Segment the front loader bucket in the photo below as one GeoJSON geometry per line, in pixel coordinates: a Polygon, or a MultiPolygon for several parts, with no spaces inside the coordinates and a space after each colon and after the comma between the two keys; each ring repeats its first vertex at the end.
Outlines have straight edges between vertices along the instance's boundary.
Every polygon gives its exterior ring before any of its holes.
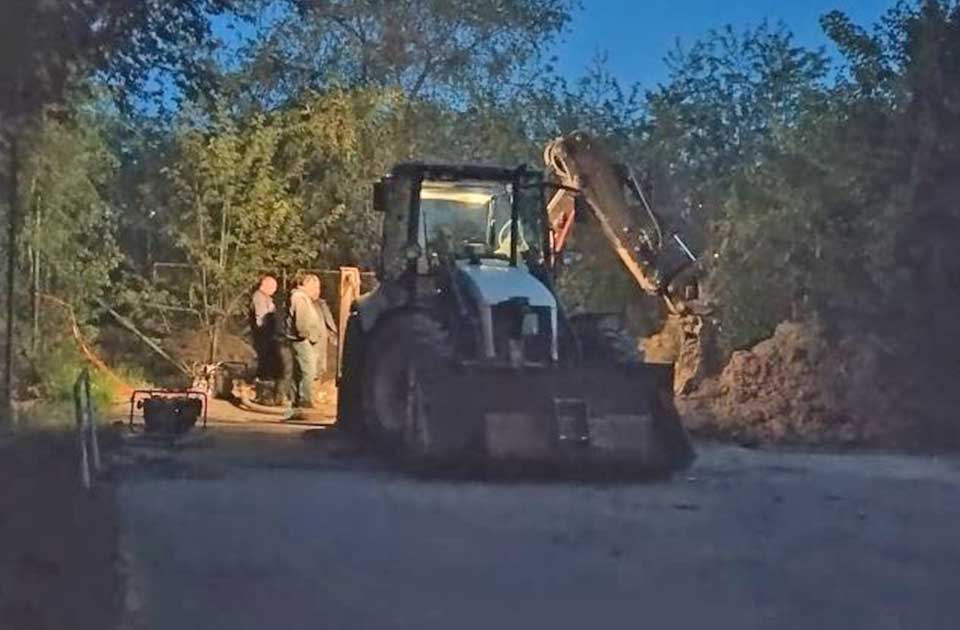
{"type": "Polygon", "coordinates": [[[534,468],[663,472],[687,466],[694,458],[693,450],[673,404],[672,365],[639,364],[635,366],[587,367],[527,366],[520,368],[483,365],[461,366],[432,380],[421,435],[423,449],[429,459],[461,462],[479,456],[485,461],[534,468]]]}

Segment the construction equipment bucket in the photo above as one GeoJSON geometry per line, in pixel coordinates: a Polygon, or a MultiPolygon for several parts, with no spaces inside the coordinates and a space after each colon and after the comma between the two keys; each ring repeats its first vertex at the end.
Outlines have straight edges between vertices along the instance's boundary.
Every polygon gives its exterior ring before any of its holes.
{"type": "Polygon", "coordinates": [[[498,462],[522,467],[559,466],[572,470],[594,470],[667,471],[685,467],[694,459],[694,451],[673,404],[673,371],[670,365],[637,364],[628,366],[594,367],[534,366],[512,367],[475,364],[439,371],[423,382],[427,389],[423,425],[418,433],[422,453],[437,461],[466,461],[478,456],[489,462],[498,462]]]}

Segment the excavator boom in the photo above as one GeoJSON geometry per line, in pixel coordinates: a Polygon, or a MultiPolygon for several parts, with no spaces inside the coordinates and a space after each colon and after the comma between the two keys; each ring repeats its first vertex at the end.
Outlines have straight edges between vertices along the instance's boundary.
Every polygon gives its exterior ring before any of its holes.
{"type": "Polygon", "coordinates": [[[561,250],[572,227],[576,204],[574,188],[588,204],[607,241],[638,285],[647,293],[659,294],[659,283],[656,273],[649,265],[652,254],[647,233],[638,228],[635,210],[626,198],[621,168],[607,156],[588,135],[579,132],[553,140],[545,149],[544,161],[565,187],[558,190],[548,205],[548,212],[555,232],[562,235],[555,243],[555,251],[561,250]]]}
{"type": "Polygon", "coordinates": [[[674,360],[676,365],[675,384],[677,391],[685,391],[702,372],[702,339],[705,309],[699,301],[699,290],[695,276],[688,273],[698,260],[678,233],[665,238],[661,223],[629,168],[613,160],[594,138],[583,132],[575,132],[551,141],[544,150],[544,162],[561,184],[547,206],[552,231],[554,253],[560,253],[566,245],[574,226],[579,201],[585,202],[605,243],[611,248],[642,292],[661,297],[669,314],[666,329],[681,331],[682,339],[676,344],[680,349],[674,360]]]}

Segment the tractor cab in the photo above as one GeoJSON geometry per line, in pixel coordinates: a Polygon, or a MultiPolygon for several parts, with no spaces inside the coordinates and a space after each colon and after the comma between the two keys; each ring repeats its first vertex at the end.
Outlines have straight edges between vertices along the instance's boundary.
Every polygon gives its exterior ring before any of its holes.
{"type": "Polygon", "coordinates": [[[394,168],[390,174],[375,185],[374,208],[384,214],[382,262],[382,272],[388,276],[410,271],[413,263],[420,274],[431,273],[438,264],[460,261],[513,267],[542,266],[548,257],[546,213],[540,174],[525,167],[510,169],[491,167],[404,163],[394,168]]]}

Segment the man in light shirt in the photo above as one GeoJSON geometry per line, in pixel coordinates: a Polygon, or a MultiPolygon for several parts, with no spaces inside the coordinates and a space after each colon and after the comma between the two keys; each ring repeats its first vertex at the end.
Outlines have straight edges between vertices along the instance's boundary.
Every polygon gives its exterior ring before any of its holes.
{"type": "Polygon", "coordinates": [[[278,285],[274,276],[266,275],[261,278],[257,289],[252,293],[249,311],[249,320],[253,345],[257,358],[257,377],[266,380],[278,378],[281,367],[279,352],[278,326],[276,308],[274,297],[277,291],[278,285]]]}

